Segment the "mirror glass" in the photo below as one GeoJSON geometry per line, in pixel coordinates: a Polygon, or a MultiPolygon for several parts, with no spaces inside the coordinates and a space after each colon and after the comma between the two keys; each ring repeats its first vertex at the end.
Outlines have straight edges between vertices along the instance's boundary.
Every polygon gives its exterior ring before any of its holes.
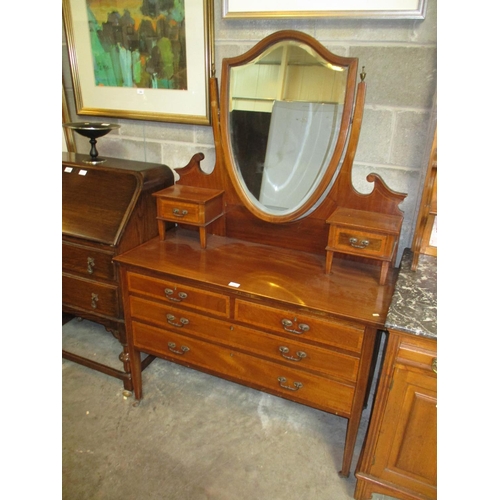
{"type": "Polygon", "coordinates": [[[340,133],[346,95],[348,66],[336,65],[326,60],[307,44],[293,40],[283,40],[269,47],[250,62],[230,67],[228,91],[229,135],[231,152],[238,179],[245,194],[264,214],[285,215],[295,211],[305,203],[316,190],[330,164],[340,133]]]}

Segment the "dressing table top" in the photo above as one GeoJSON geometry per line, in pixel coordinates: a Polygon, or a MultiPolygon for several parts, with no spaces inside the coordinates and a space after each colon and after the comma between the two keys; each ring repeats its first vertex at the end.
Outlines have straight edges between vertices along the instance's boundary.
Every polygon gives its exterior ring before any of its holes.
{"type": "Polygon", "coordinates": [[[394,286],[394,274],[391,270],[385,286],[378,285],[379,267],[340,259],[334,261],[330,275],[325,273],[325,256],[281,248],[278,252],[275,247],[230,238],[211,235],[206,249],[201,249],[195,232],[179,229],[167,233],[166,241],[154,239],[116,258],[120,263],[191,280],[200,281],[219,290],[276,301],[277,304],[293,304],[312,312],[333,314],[347,320],[356,320],[378,328],[383,327],[394,286]]]}

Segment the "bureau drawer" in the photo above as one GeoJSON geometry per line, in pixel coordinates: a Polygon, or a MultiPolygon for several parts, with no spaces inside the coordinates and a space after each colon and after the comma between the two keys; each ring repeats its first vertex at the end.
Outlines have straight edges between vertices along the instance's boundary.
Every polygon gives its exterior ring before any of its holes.
{"type": "Polygon", "coordinates": [[[129,272],[127,274],[128,288],[131,293],[136,293],[141,295],[158,299],[167,303],[179,305],[206,312],[223,317],[229,317],[229,297],[223,295],[186,286],[170,280],[162,280],[129,272]]]}
{"type": "Polygon", "coordinates": [[[395,238],[391,235],[365,231],[360,231],[350,228],[334,227],[330,236],[330,240],[328,246],[337,251],[352,254],[386,260],[391,260],[395,244],[395,238]]]}
{"type": "Polygon", "coordinates": [[[192,367],[199,368],[235,380],[255,388],[262,389],[298,402],[311,405],[344,416],[349,416],[354,394],[354,387],[349,385],[303,371],[297,370],[224,347],[144,324],[132,322],[134,348],[192,367]]]}
{"type": "Polygon", "coordinates": [[[83,309],[87,311],[112,317],[118,317],[119,312],[117,287],[103,283],[96,282],[66,275],[63,272],[62,279],[62,303],[65,305],[83,309]]]}
{"type": "Polygon", "coordinates": [[[364,328],[351,323],[320,318],[310,315],[262,305],[237,299],[235,303],[235,319],[249,325],[311,341],[319,342],[340,348],[360,353],[363,340],[364,328]]]}
{"type": "Polygon", "coordinates": [[[116,281],[115,269],[112,261],[113,253],[108,253],[100,252],[94,249],[76,246],[65,243],[62,244],[62,261],[63,269],[70,272],[78,274],[84,277],[100,279],[104,279],[112,281],[116,281]]]}
{"type": "Polygon", "coordinates": [[[130,308],[132,317],[138,319],[154,323],[159,326],[218,342],[232,346],[288,364],[293,367],[316,371],[352,382],[356,382],[359,366],[359,358],[298,341],[260,332],[224,321],[202,316],[193,312],[177,309],[171,306],[165,306],[135,297],[130,297],[130,308]]]}

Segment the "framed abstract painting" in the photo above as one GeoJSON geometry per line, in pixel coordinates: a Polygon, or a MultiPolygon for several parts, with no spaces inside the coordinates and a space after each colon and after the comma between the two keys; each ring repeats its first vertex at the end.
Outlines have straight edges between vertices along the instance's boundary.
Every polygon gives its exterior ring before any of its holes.
{"type": "Polygon", "coordinates": [[[213,1],[207,0],[63,0],[63,12],[77,113],[81,115],[102,116],[206,125],[210,125],[209,100],[209,80],[212,63],[213,45],[213,1]]]}

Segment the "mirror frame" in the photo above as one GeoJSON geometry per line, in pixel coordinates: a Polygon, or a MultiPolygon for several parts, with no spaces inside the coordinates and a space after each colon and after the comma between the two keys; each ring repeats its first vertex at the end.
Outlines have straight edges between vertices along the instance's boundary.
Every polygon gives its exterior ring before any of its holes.
{"type": "Polygon", "coordinates": [[[358,66],[358,59],[339,56],[332,53],[312,37],[302,32],[291,30],[285,30],[276,32],[264,38],[248,51],[240,56],[222,59],[220,113],[220,124],[222,148],[226,168],[234,188],[245,207],[255,216],[264,221],[274,223],[284,223],[298,220],[314,211],[328,193],[332,186],[334,177],[337,171],[348,141],[354,109],[358,66]],[[258,207],[243,188],[231,145],[229,117],[230,82],[230,72],[231,68],[249,63],[275,44],[287,40],[305,44],[317,52],[320,56],[333,65],[346,66],[347,73],[344,109],[337,143],[327,168],[321,180],[314,191],[293,210],[284,214],[271,214],[258,207]]]}

